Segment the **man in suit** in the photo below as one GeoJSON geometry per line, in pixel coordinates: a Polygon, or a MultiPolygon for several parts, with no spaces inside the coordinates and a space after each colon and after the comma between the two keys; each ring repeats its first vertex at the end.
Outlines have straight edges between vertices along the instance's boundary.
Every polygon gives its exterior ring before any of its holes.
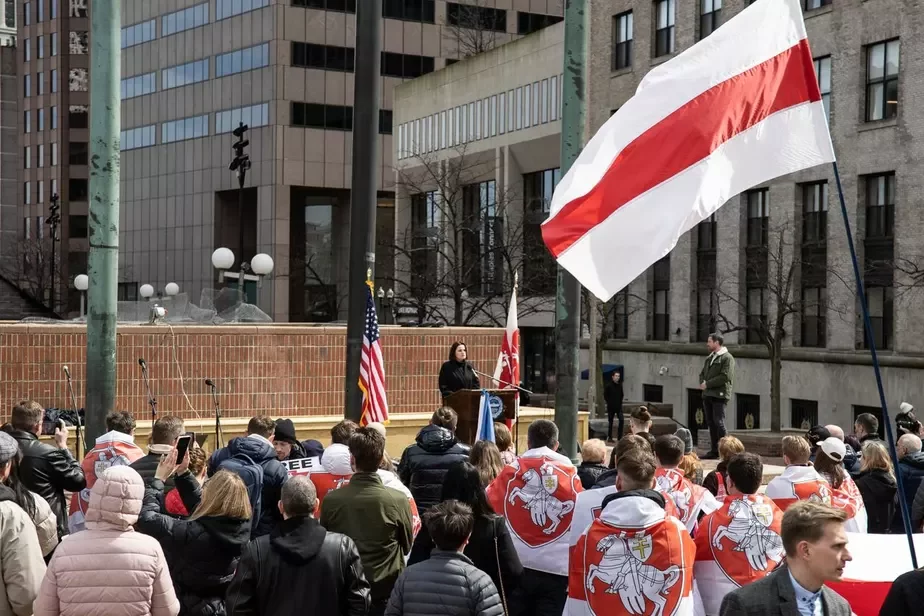
{"type": "Polygon", "coordinates": [[[788,508],[783,516],[781,532],[787,562],[763,579],[735,590],[725,596],[720,609],[720,616],[851,616],[851,608],[845,599],[824,585],[828,581],[841,580],[846,563],[852,559],[847,549],[847,537],[844,527],[846,512],[812,501],[799,501],[788,508]]]}

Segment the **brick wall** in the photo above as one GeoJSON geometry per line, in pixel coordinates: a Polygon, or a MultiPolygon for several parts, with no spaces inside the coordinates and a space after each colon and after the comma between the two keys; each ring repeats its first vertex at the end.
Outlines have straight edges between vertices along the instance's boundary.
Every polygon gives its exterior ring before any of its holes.
{"type": "MultiPolygon", "coordinates": [[[[317,416],[342,414],[345,362],[345,327],[318,327],[291,325],[251,326],[125,326],[119,326],[117,353],[117,406],[144,418],[149,409],[137,359],[145,358],[160,413],[180,414],[186,418],[209,418],[214,407],[204,379],[211,378],[217,385],[224,417],[247,417],[263,412],[273,416],[317,416]]],[[[16,401],[33,398],[47,407],[71,408],[61,367],[69,365],[80,406],[85,388],[86,332],[84,325],[44,325],[0,324],[0,415],[5,419],[16,401]]],[[[381,328],[390,409],[392,413],[429,412],[438,404],[437,374],[453,340],[465,340],[475,368],[492,374],[502,335],[501,329],[473,328],[381,328]]]]}

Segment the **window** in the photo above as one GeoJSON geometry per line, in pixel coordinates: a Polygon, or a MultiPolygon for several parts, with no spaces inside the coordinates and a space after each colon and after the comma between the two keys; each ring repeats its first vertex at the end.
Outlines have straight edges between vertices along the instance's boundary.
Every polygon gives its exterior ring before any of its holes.
{"type": "Polygon", "coordinates": [[[37,57],[40,59],[45,57],[45,43],[44,45],[45,37],[40,35],[37,39],[37,57]]]}
{"type": "Polygon", "coordinates": [[[45,13],[44,8],[45,0],[37,0],[36,4],[37,6],[37,22],[43,22],[45,19],[45,13]]]}
{"type": "Polygon", "coordinates": [[[746,291],[745,304],[747,324],[747,333],[746,340],[748,344],[762,343],[767,321],[767,294],[768,258],[769,204],[769,189],[759,189],[746,192],[747,217],[745,257],[746,291]]]}
{"type": "Polygon", "coordinates": [[[344,12],[355,13],[356,7],[356,0],[292,0],[292,5],[300,7],[313,8],[344,12]]]}
{"type": "Polygon", "coordinates": [[[736,394],[736,429],[741,430],[754,430],[760,428],[760,396],[751,394],[739,394],[736,394]]]}
{"type": "Polygon", "coordinates": [[[701,13],[700,14],[700,39],[703,39],[716,30],[720,24],[720,16],[722,5],[722,0],[700,0],[701,13]]]}
{"type": "Polygon", "coordinates": [[[59,0],[50,0],[50,19],[57,19],[58,15],[58,8],[59,0]]]}
{"type": "Polygon", "coordinates": [[[69,34],[69,53],[72,55],[87,55],[89,52],[88,35],[88,31],[71,31],[69,34]]]}
{"type": "Polygon", "coordinates": [[[767,330],[767,289],[762,287],[747,288],[746,297],[746,308],[747,330],[746,340],[748,344],[758,344],[764,342],[764,334],[767,330]]]}
{"type": "Polygon", "coordinates": [[[24,203],[29,206],[32,202],[32,187],[31,182],[24,182],[24,203]]]}
{"type": "Polygon", "coordinates": [[[24,113],[24,133],[31,133],[31,110],[26,110],[24,113]]]}
{"type": "Polygon", "coordinates": [[[209,7],[207,2],[165,15],[161,18],[161,36],[166,36],[204,25],[208,23],[209,17],[209,7]]]}
{"type": "Polygon", "coordinates": [[[44,235],[45,216],[36,216],[36,227],[39,240],[44,240],[45,234],[44,235]]]}
{"type": "Polygon", "coordinates": [[[350,72],[354,72],[355,56],[354,48],[332,46],[298,42],[292,42],[292,66],[350,72]]]}
{"type": "Polygon", "coordinates": [[[242,122],[253,128],[267,125],[269,123],[268,116],[268,103],[263,103],[256,105],[223,111],[216,113],[215,122],[215,134],[220,134],[233,131],[242,122]]]}
{"type": "Polygon", "coordinates": [[[69,227],[69,238],[84,239],[88,237],[88,217],[85,215],[69,215],[68,219],[69,227]]]}
{"type": "Polygon", "coordinates": [[[696,306],[695,340],[701,342],[705,342],[710,334],[716,330],[717,300],[716,290],[717,272],[716,266],[717,246],[716,241],[717,225],[714,213],[707,219],[699,223],[696,228],[696,306]]]}
{"type": "Polygon", "coordinates": [[[37,203],[40,204],[44,203],[44,181],[37,181],[37,203]]]}
{"type": "Polygon", "coordinates": [[[31,92],[32,74],[24,74],[23,85],[24,97],[31,97],[31,92]]]}
{"type": "Polygon", "coordinates": [[[123,151],[145,147],[149,147],[155,145],[155,135],[156,125],[149,125],[126,130],[122,130],[120,139],[122,152],[123,151]]]}
{"type": "Polygon", "coordinates": [[[292,125],[333,130],[352,131],[353,109],[349,106],[330,105],[292,102],[292,125]]]}
{"type": "Polygon", "coordinates": [[[161,143],[168,143],[190,139],[194,139],[208,135],[208,115],[202,115],[164,123],[161,126],[162,136],[161,143]]]}
{"type": "Polygon", "coordinates": [[[69,160],[69,164],[74,165],[88,165],[88,154],[89,152],[88,143],[84,142],[70,142],[68,148],[69,160]]]}
{"type": "MultiPolygon", "coordinates": [[[[393,130],[393,110],[383,110],[379,109],[379,125],[378,130],[379,134],[392,134],[393,130]]],[[[445,129],[445,122],[443,126],[445,129]]]]}
{"type": "Polygon", "coordinates": [[[631,10],[613,17],[613,47],[612,70],[618,70],[630,67],[632,63],[633,19],[633,14],[631,10]]]}
{"type": "Polygon", "coordinates": [[[643,402],[663,403],[663,386],[651,384],[643,384],[643,402]]]}
{"type": "Polygon", "coordinates": [[[31,167],[32,153],[31,146],[26,146],[24,149],[24,169],[30,169],[31,167]]]}
{"type": "Polygon", "coordinates": [[[46,92],[44,74],[44,72],[40,72],[36,74],[37,90],[38,90],[37,94],[40,96],[45,94],[46,92]]]}
{"type": "Polygon", "coordinates": [[[507,11],[499,9],[451,2],[447,4],[447,19],[448,25],[477,30],[487,30],[501,32],[507,32],[506,21],[507,11]]]}
{"type": "Polygon", "coordinates": [[[675,48],[675,4],[676,0],[658,0],[655,4],[656,23],[655,38],[655,58],[673,53],[675,48]]]}
{"type": "MultiPolygon", "coordinates": [[[[869,176],[865,177],[866,185],[866,235],[864,239],[864,251],[866,292],[872,328],[872,334],[875,345],[879,348],[886,349],[891,348],[893,332],[894,231],[895,177],[894,172],[869,176]]],[[[864,331],[863,345],[868,347],[869,341],[864,331]]]]}
{"type": "Polygon", "coordinates": [[[814,62],[816,74],[818,78],[818,82],[824,108],[826,115],[830,120],[831,77],[831,56],[816,58],[814,62]]]}
{"type": "Polygon", "coordinates": [[[31,61],[31,43],[29,38],[23,38],[23,44],[24,62],[28,62],[31,61]]]}
{"type": "Polygon", "coordinates": [[[121,80],[121,99],[128,99],[152,93],[156,91],[156,73],[152,72],[147,74],[126,78],[121,80]]]}
{"type": "Polygon", "coordinates": [[[669,340],[670,316],[669,294],[670,290],[670,254],[656,262],[653,267],[653,282],[654,310],[652,326],[652,339],[664,341],[669,340]]]}
{"type": "Polygon", "coordinates": [[[118,301],[122,301],[131,302],[138,301],[139,295],[139,284],[136,282],[120,282],[118,285],[118,301]]]}
{"type": "Polygon", "coordinates": [[[25,2],[23,5],[24,21],[24,25],[28,26],[32,24],[31,17],[31,2],[25,2]]]}
{"type": "Polygon", "coordinates": [[[791,399],[791,411],[790,428],[807,431],[813,426],[818,425],[818,402],[810,400],[791,399]]]}
{"type": "Polygon", "coordinates": [[[833,0],[804,0],[804,10],[807,11],[814,10],[831,4],[833,0]]]}
{"type": "Polygon", "coordinates": [[[629,318],[628,301],[629,299],[628,288],[624,288],[615,295],[613,299],[613,338],[620,339],[628,339],[629,318]]]}
{"type": "Polygon", "coordinates": [[[818,182],[802,184],[803,210],[802,239],[803,243],[826,241],[828,201],[828,188],[826,180],[818,182]]]}
{"type": "Polygon", "coordinates": [[[518,11],[518,26],[517,33],[520,35],[527,35],[531,33],[563,21],[562,16],[533,13],[518,11]]]}
{"type": "Polygon", "coordinates": [[[57,179],[52,179],[51,182],[51,193],[54,197],[54,195],[58,195],[57,184],[57,179]]]}
{"type": "Polygon", "coordinates": [[[121,47],[125,48],[151,41],[156,38],[155,29],[156,31],[156,19],[151,20],[122,28],[121,35],[121,47]]]}
{"type": "MultiPolygon", "coordinates": [[[[167,68],[162,70],[161,79],[161,86],[164,90],[177,87],[181,87],[207,80],[209,75],[209,61],[208,58],[191,62],[185,64],[167,68]]],[[[220,65],[216,62],[216,68],[220,65]]]]}
{"type": "Polygon", "coordinates": [[[463,279],[467,290],[474,295],[485,295],[494,292],[502,280],[503,262],[498,252],[502,247],[502,217],[498,215],[496,200],[496,185],[494,179],[483,182],[463,186],[462,205],[462,258],[463,279]]]}
{"type": "Polygon", "coordinates": [[[57,69],[52,69],[50,73],[51,87],[51,93],[58,93],[58,73],[57,69]]]}
{"type": "Polygon", "coordinates": [[[898,105],[899,39],[867,46],[866,109],[866,121],[874,121],[893,118],[897,115],[898,105]]]}
{"type": "Polygon", "coordinates": [[[382,52],[381,61],[381,75],[408,79],[412,79],[434,71],[434,58],[425,56],[387,52],[382,52]]]}
{"type": "Polygon", "coordinates": [[[802,184],[803,213],[802,218],[802,245],[801,280],[802,286],[801,307],[801,345],[805,347],[826,347],[826,293],[827,271],[827,252],[826,241],[827,231],[828,187],[826,181],[802,184]]]}
{"type": "Polygon", "coordinates": [[[37,147],[37,162],[36,166],[42,169],[45,165],[45,148],[44,144],[39,144],[37,147]]]}
{"type": "Polygon", "coordinates": [[[51,115],[51,129],[58,129],[58,107],[53,105],[50,109],[51,115]]]}
{"type": "Polygon", "coordinates": [[[801,301],[801,313],[802,317],[801,330],[801,346],[824,348],[826,344],[826,289],[822,287],[813,287],[803,286],[801,301]]]}
{"type": "MultiPolygon", "coordinates": [[[[58,56],[58,33],[54,31],[51,35],[51,56],[58,56]]],[[[53,5],[54,7],[54,2],[53,5]]]]}
{"type": "Polygon", "coordinates": [[[866,178],[867,196],[866,219],[866,239],[877,238],[889,238],[893,236],[894,228],[895,180],[894,173],[869,176],[866,178]]]}
{"type": "MultiPolygon", "coordinates": [[[[268,6],[270,0],[216,0],[216,20],[220,20],[240,14],[255,10],[268,6]]],[[[332,4],[331,0],[327,1],[332,4]]]]}
{"type": "MultiPolygon", "coordinates": [[[[51,142],[51,166],[58,166],[58,142],[51,142]]],[[[54,188],[56,180],[52,180],[53,184],[52,192],[55,193],[58,191],[54,188]]]]}
{"type": "Polygon", "coordinates": [[[88,70],[84,68],[70,68],[68,75],[69,82],[68,86],[70,92],[88,92],[88,70]]]}
{"type": "MultiPolygon", "coordinates": [[[[269,46],[267,42],[262,44],[216,56],[216,77],[222,77],[228,75],[247,71],[263,67],[268,66],[269,62],[269,46]]],[[[204,59],[206,80],[208,75],[208,61],[204,59]]]]}
{"type": "MultiPolygon", "coordinates": [[[[88,0],[70,0],[70,5],[69,16],[79,18],[88,18],[88,9],[87,4],[88,0]]],[[[57,11],[53,11],[53,15],[55,15],[57,11]]]]}
{"type": "Polygon", "coordinates": [[[411,209],[412,221],[411,285],[418,296],[432,294],[432,287],[437,278],[438,270],[439,247],[441,239],[442,212],[437,191],[418,193],[411,196],[411,209]]]}
{"type": "Polygon", "coordinates": [[[84,129],[88,128],[89,121],[88,118],[88,107],[84,105],[69,105],[69,116],[68,123],[70,128],[77,128],[84,129]]]}
{"type": "Polygon", "coordinates": [[[559,119],[559,109],[560,111],[559,102],[559,80],[557,76],[552,76],[550,82],[550,92],[551,96],[550,107],[551,112],[550,119],[551,121],[555,121],[559,119]]]}
{"type": "Polygon", "coordinates": [[[523,283],[532,293],[551,296],[555,294],[557,272],[554,260],[542,241],[541,225],[548,217],[552,195],[561,175],[559,167],[523,175],[524,214],[523,225],[524,256],[523,261],[523,283]]]}
{"type": "Polygon", "coordinates": [[[747,246],[767,246],[768,242],[769,204],[769,188],[752,190],[747,192],[747,246]]]}
{"type": "MultiPolygon", "coordinates": [[[[15,9],[15,0],[4,0],[4,23],[7,28],[16,28],[15,9]]],[[[53,8],[57,0],[55,0],[51,3],[53,8]]],[[[55,16],[53,11],[52,17],[55,16]]]]}
{"type": "Polygon", "coordinates": [[[45,116],[44,109],[37,109],[37,131],[45,131],[45,116]]]}
{"type": "Polygon", "coordinates": [[[434,0],[383,0],[383,6],[382,13],[383,17],[387,18],[428,23],[435,23],[435,4],[434,0]]]}
{"type": "Polygon", "coordinates": [[[24,217],[24,239],[31,239],[31,223],[32,221],[30,217],[24,217]]]}

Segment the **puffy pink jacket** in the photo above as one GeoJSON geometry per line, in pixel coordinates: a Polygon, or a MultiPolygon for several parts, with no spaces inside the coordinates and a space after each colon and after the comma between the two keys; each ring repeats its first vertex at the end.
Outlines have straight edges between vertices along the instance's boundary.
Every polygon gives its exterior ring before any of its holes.
{"type": "Polygon", "coordinates": [[[115,466],[102,473],[92,488],[86,518],[86,530],[67,536],[58,547],[50,563],[34,607],[34,616],[177,616],[180,608],[161,546],[156,539],[132,530],[141,510],[144,486],[140,475],[128,466],[115,466]]]}

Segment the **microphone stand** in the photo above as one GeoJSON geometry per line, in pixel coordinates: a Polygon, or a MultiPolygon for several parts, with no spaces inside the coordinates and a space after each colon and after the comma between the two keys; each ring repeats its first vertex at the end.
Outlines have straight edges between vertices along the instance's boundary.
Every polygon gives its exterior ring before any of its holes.
{"type": "Polygon", "coordinates": [[[157,402],[151,390],[146,363],[140,362],[143,379],[149,399],[149,404],[151,408],[152,424],[152,431],[153,429],[153,425],[157,419],[157,402]]]}
{"type": "Polygon", "coordinates": [[[71,376],[68,368],[65,365],[64,370],[66,377],[66,382],[77,417],[76,428],[76,442],[75,446],[78,460],[82,459],[80,447],[82,442],[84,454],[87,450],[87,444],[83,441],[81,433],[81,419],[79,413],[80,409],[77,404],[76,396],[73,388],[71,376]]]}
{"type": "MultiPolygon", "coordinates": [[[[469,363],[469,365],[474,373],[497,382],[504,387],[513,388],[531,395],[535,395],[534,393],[522,387],[487,374],[474,369],[469,363]]],[[[519,451],[519,424],[518,417],[519,405],[517,399],[517,403],[515,406],[515,415],[514,420],[516,424],[515,437],[515,447],[518,453],[519,451]]]]}
{"type": "Polygon", "coordinates": [[[222,437],[220,420],[221,412],[218,394],[216,385],[209,378],[205,382],[211,389],[211,391],[215,408],[215,425],[216,445],[215,447],[216,451],[221,448],[223,439],[222,437]]]}

